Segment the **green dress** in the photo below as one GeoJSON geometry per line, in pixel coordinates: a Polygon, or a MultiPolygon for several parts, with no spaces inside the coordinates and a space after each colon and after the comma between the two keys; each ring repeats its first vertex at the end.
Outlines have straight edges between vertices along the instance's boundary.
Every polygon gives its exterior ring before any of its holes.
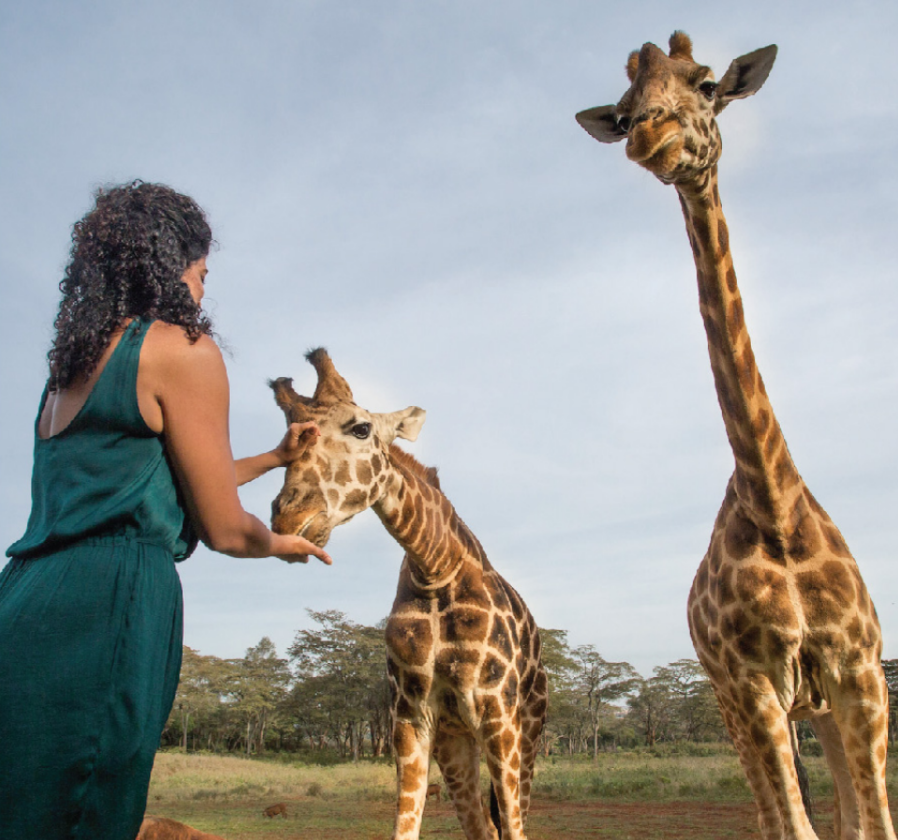
{"type": "Polygon", "coordinates": [[[182,649],[182,594],[174,561],[186,558],[196,545],[160,437],[145,425],[138,407],[136,385],[140,350],[150,322],[135,319],[126,329],[79,414],[60,434],[40,440],[35,426],[32,509],[25,535],[7,550],[10,560],[0,573],[0,836],[14,840],[135,840],[143,814],[154,756],[177,689],[182,649]]]}

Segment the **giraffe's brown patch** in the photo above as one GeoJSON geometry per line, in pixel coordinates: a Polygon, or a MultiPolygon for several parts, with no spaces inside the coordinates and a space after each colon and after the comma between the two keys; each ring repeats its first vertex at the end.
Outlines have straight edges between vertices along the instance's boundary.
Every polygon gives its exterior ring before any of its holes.
{"type": "Polygon", "coordinates": [[[333,479],[335,483],[342,487],[350,483],[351,479],[349,468],[349,463],[346,461],[341,461],[337,468],[333,479]]]}
{"type": "Polygon", "coordinates": [[[329,488],[327,492],[328,501],[332,507],[336,507],[338,505],[340,496],[337,490],[333,488],[329,488]]]}
{"type": "Polygon", "coordinates": [[[506,664],[498,659],[491,653],[486,656],[480,671],[479,685],[483,688],[488,688],[496,686],[501,681],[505,674],[506,668],[506,664]]]}
{"type": "Polygon", "coordinates": [[[316,467],[322,481],[329,483],[333,480],[333,466],[330,460],[320,455],[316,460],[316,467]]]}
{"type": "Polygon", "coordinates": [[[851,557],[850,551],[847,545],[837,527],[829,521],[821,527],[822,528],[825,540],[830,551],[837,556],[842,557],[851,557]]]}
{"type": "Polygon", "coordinates": [[[729,251],[729,238],[727,224],[722,216],[717,219],[717,239],[719,251],[721,257],[725,256],[729,251]]]}
{"type": "Polygon", "coordinates": [[[454,685],[470,685],[476,680],[476,670],[479,660],[479,651],[460,649],[456,647],[451,647],[442,650],[437,654],[434,669],[436,675],[445,682],[454,685]]]}
{"type": "Polygon", "coordinates": [[[401,684],[401,690],[407,697],[413,701],[420,701],[424,699],[429,691],[431,682],[430,678],[427,674],[406,670],[402,673],[401,684]]]}
{"type": "Polygon", "coordinates": [[[519,639],[521,654],[525,659],[530,659],[531,655],[531,633],[530,622],[525,622],[522,626],[519,639]]]}
{"type": "MultiPolygon", "coordinates": [[[[755,360],[751,346],[747,344],[741,354],[735,360],[737,376],[741,387],[747,399],[749,400],[753,399],[756,387],[756,367],[755,360]]],[[[741,304],[737,299],[731,308],[731,314],[737,303],[740,314],[742,310],[741,304]]],[[[752,430],[756,433],[754,425],[752,430]]]]}
{"type": "Polygon", "coordinates": [[[493,616],[492,625],[489,636],[489,645],[496,651],[507,661],[511,659],[513,654],[508,626],[505,620],[502,616],[497,614],[493,616]]]}
{"type": "Polygon", "coordinates": [[[414,793],[421,787],[426,778],[426,767],[411,764],[403,765],[401,776],[401,789],[402,793],[414,793]]]}
{"type": "MultiPolygon", "coordinates": [[[[731,264],[727,269],[725,277],[726,279],[726,285],[728,290],[731,294],[735,294],[737,290],[737,278],[733,267],[731,264]]],[[[716,191],[716,184],[715,189],[716,191]]]]}
{"type": "Polygon", "coordinates": [[[422,667],[428,660],[433,646],[433,639],[430,621],[426,619],[404,618],[400,621],[388,621],[386,631],[386,645],[398,661],[408,666],[422,667]]]}
{"type": "Polygon", "coordinates": [[[777,627],[791,627],[797,622],[791,602],[786,576],[773,569],[754,567],[739,570],[736,580],[736,592],[741,602],[746,605],[755,619],[767,625],[773,625],[777,627]]]}
{"type": "Polygon", "coordinates": [[[754,625],[745,629],[738,637],[735,642],[736,649],[743,659],[750,661],[761,661],[765,658],[761,643],[762,638],[761,627],[754,625]]]}
{"type": "Polygon", "coordinates": [[[362,460],[355,464],[356,477],[358,482],[364,485],[368,485],[373,479],[373,473],[370,462],[366,460],[362,460]]]}
{"type": "Polygon", "coordinates": [[[725,541],[727,555],[735,560],[743,560],[755,552],[761,540],[761,533],[756,524],[741,512],[738,510],[733,512],[726,522],[725,541]]]}
{"type": "Polygon", "coordinates": [[[843,564],[833,561],[824,564],[818,569],[796,574],[795,581],[807,620],[813,626],[838,622],[842,615],[845,605],[854,601],[855,587],[843,564]]]}
{"type": "Polygon", "coordinates": [[[809,515],[804,515],[788,540],[787,547],[790,559],[796,563],[804,563],[818,554],[821,548],[822,542],[819,530],[813,518],[809,515]]]}
{"type": "Polygon", "coordinates": [[[402,758],[408,758],[412,756],[416,750],[417,746],[417,740],[411,725],[405,724],[406,725],[394,726],[393,733],[393,747],[397,755],[402,758]]]}
{"type": "Polygon", "coordinates": [[[709,229],[707,224],[703,219],[696,217],[692,217],[690,220],[693,230],[697,238],[701,244],[709,242],[709,229]]]}
{"type": "Polygon", "coordinates": [[[856,614],[846,627],[846,632],[848,639],[851,644],[856,646],[862,644],[862,640],[866,641],[865,638],[865,625],[856,614]]]}
{"type": "Polygon", "coordinates": [[[346,496],[341,505],[341,510],[347,511],[359,508],[367,503],[368,496],[366,491],[357,488],[350,491],[346,496]]]}
{"type": "MultiPolygon", "coordinates": [[[[757,438],[762,439],[766,435],[770,428],[771,422],[771,417],[770,413],[767,409],[762,408],[753,416],[752,425],[753,431],[757,438]]],[[[750,347],[746,349],[750,353],[750,347]]]]}
{"type": "Polygon", "coordinates": [[[479,575],[479,571],[473,563],[468,563],[456,578],[452,595],[454,601],[485,610],[490,610],[493,605],[484,586],[490,583],[479,575]]]}
{"type": "Polygon", "coordinates": [[[384,462],[380,454],[375,452],[371,458],[371,467],[374,474],[377,475],[381,473],[384,466],[384,462]]]}
{"type": "Polygon", "coordinates": [[[513,671],[509,671],[502,689],[502,699],[507,711],[511,712],[517,704],[518,696],[518,681],[517,674],[513,671]]]}
{"type": "MultiPolygon", "coordinates": [[[[719,607],[725,608],[734,602],[736,598],[733,586],[735,573],[732,567],[727,566],[721,568],[720,572],[713,578],[710,590],[712,597],[719,607]]],[[[709,606],[709,619],[710,617],[710,604],[709,606]]],[[[712,618],[712,623],[715,623],[712,618]]]]}

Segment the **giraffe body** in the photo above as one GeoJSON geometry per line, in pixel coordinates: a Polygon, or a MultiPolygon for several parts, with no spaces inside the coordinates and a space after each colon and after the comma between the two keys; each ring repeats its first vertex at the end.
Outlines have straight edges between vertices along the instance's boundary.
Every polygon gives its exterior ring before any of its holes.
{"type": "Polygon", "coordinates": [[[671,37],[669,55],[650,43],[629,57],[627,71],[631,86],[617,105],[580,112],[578,122],[601,143],[626,139],[626,155],[677,189],[697,270],[699,301],[719,403],[736,465],[688,599],[688,622],[695,650],[710,679],[758,805],[760,829],[765,840],[816,837],[803,809],[790,737],[790,721],[810,718],[835,780],[837,838],[894,839],[885,790],[888,700],[881,664],[881,636],[876,613],[857,566],[836,526],[811,494],[794,465],[757,368],[745,322],[717,181],[721,142],[715,118],[732,100],[754,94],[767,79],[777,48],[761,49],[735,60],[718,83],[708,68],[694,62],[690,39],[679,31],[671,37]]]}
{"type": "Polygon", "coordinates": [[[428,783],[430,757],[435,756],[468,839],[495,838],[496,830],[484,816],[480,793],[480,756],[484,754],[497,804],[503,838],[524,838],[523,825],[528,809],[533,766],[546,712],[548,690],[537,625],[520,596],[491,566],[481,546],[440,489],[437,474],[391,443],[397,435],[414,441],[425,416],[417,407],[390,414],[373,414],[355,405],[349,388],[322,349],[308,355],[320,378],[313,398],[300,397],[285,378],[273,383],[277,401],[290,421],[316,420],[321,433],[316,445],[288,468],[284,486],[273,505],[272,528],[280,533],[300,533],[323,547],[333,529],[368,507],[373,508],[391,535],[405,548],[396,597],[386,624],[387,664],[392,700],[393,746],[397,767],[397,808],[394,838],[418,838],[428,783]]]}

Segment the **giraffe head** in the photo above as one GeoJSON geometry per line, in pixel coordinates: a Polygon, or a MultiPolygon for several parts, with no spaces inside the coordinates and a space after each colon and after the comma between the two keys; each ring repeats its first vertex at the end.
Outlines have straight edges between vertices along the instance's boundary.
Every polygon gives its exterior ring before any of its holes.
{"type": "Polygon", "coordinates": [[[333,529],[377,502],[385,492],[391,472],[389,447],[396,437],[414,441],[425,419],[425,412],[415,406],[397,412],[377,414],[366,411],[355,404],[349,386],[336,370],[326,351],[320,347],[305,356],[318,373],[317,387],[311,399],[295,393],[290,378],[280,378],[270,383],[277,403],[284,412],[288,423],[313,421],[319,426],[320,436],[315,444],[287,467],[284,485],[272,505],[272,529],[278,533],[300,534],[321,547],[326,544],[333,529]]]}
{"type": "Polygon", "coordinates": [[[693,61],[691,40],[684,32],[674,32],[669,41],[669,55],[650,42],[629,56],[626,70],[631,85],[617,104],[588,109],[575,115],[579,124],[596,139],[605,144],[627,139],[626,152],[628,157],[648,170],[665,183],[682,184],[707,180],[703,177],[717,162],[723,149],[715,117],[733,100],[747,97],[757,92],[766,80],[776,57],[777,47],[773,45],[762,48],[734,60],[720,81],[716,83],[711,69],[693,61]]]}

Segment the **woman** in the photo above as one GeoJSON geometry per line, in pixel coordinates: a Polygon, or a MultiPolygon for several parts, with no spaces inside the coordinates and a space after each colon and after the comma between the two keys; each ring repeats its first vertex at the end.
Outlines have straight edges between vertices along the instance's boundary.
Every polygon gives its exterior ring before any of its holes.
{"type": "Polygon", "coordinates": [[[97,192],[95,208],[76,224],[49,361],[49,376],[36,423],[31,513],[25,535],[7,550],[11,560],[0,573],[0,837],[18,840],[134,840],[140,827],[154,755],[177,688],[182,645],[182,593],[174,562],[190,556],[198,537],[213,550],[237,557],[277,556],[289,562],[306,562],[310,553],[330,564],[326,552],[299,536],[276,535],[241,507],[236,486],[290,461],[316,440],[316,427],[294,424],[276,450],[234,462],[229,445],[227,374],[208,319],[201,310],[211,233],[202,210],[190,199],[162,185],[135,183],[97,192]]]}

